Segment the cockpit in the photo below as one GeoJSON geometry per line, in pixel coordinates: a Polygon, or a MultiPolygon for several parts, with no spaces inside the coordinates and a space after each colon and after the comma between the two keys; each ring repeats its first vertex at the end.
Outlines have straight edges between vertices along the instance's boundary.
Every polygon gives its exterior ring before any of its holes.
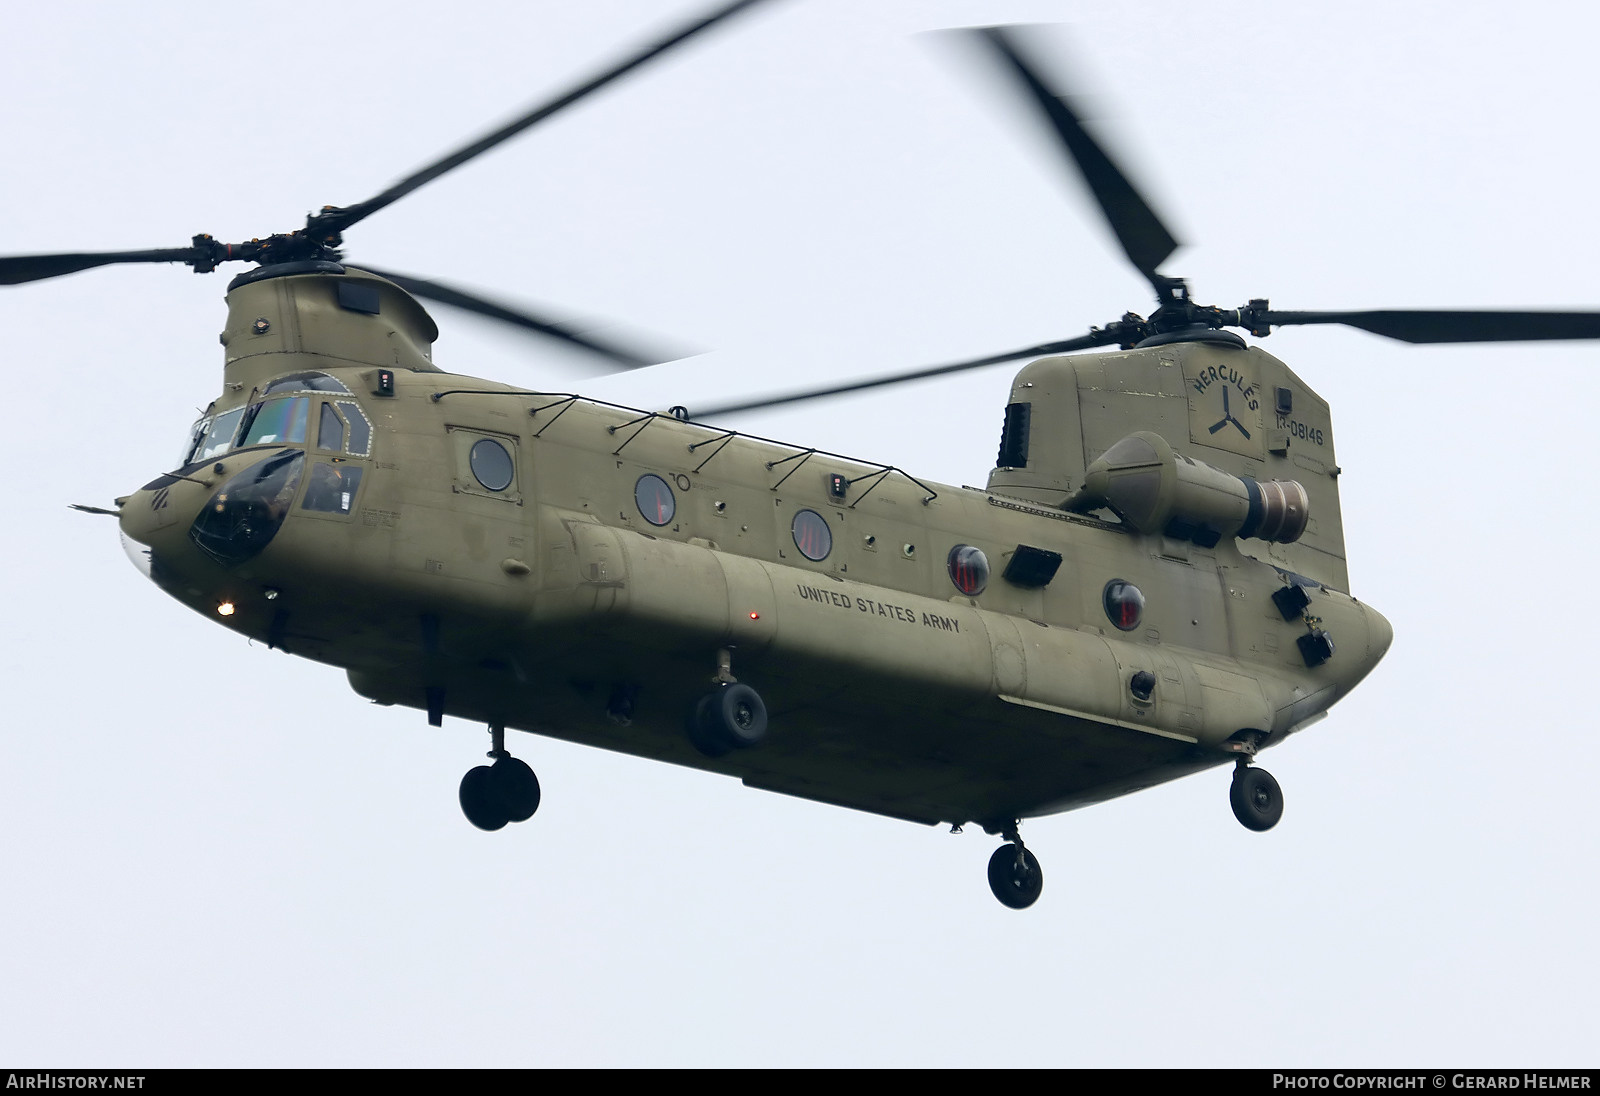
{"type": "Polygon", "coordinates": [[[193,425],[180,465],[196,465],[217,459],[233,449],[272,444],[300,445],[306,443],[315,392],[347,398],[322,402],[318,413],[317,448],[332,451],[345,451],[358,456],[369,455],[370,426],[346,385],[331,375],[318,372],[299,372],[272,380],[248,405],[204,416],[193,425]]]}
{"type": "Polygon", "coordinates": [[[197,469],[234,451],[269,446],[274,451],[236,473],[219,489],[193,523],[189,536],[196,546],[223,565],[235,565],[258,554],[277,533],[305,479],[309,481],[299,504],[302,510],[328,515],[350,515],[362,477],[363,463],[352,459],[370,456],[371,424],[347,386],[335,377],[321,372],[301,372],[274,379],[247,405],[203,416],[192,428],[182,464],[184,471],[197,469]],[[314,444],[307,449],[315,422],[314,444]]]}

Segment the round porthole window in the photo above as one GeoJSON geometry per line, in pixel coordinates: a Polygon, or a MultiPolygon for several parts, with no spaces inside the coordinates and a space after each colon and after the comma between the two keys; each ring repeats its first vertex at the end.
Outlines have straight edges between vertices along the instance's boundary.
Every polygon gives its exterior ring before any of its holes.
{"type": "Polygon", "coordinates": [[[1145,606],[1144,595],[1136,586],[1118,578],[1106,584],[1103,596],[1104,609],[1111,622],[1120,630],[1129,631],[1139,626],[1145,606]]]}
{"type": "Polygon", "coordinates": [[[801,510],[795,515],[792,525],[792,533],[796,548],[809,560],[820,561],[826,558],[831,550],[832,537],[830,528],[824,518],[815,512],[808,510],[801,510]]]}
{"type": "Polygon", "coordinates": [[[675,498],[671,489],[664,479],[653,474],[646,474],[637,481],[635,491],[636,505],[646,521],[655,526],[663,526],[672,521],[675,514],[675,498]]]}
{"type": "Polygon", "coordinates": [[[470,450],[469,463],[474,476],[483,487],[491,491],[503,491],[511,485],[514,474],[514,466],[510,454],[500,442],[485,438],[475,443],[470,450]]]}
{"type": "Polygon", "coordinates": [[[968,545],[956,545],[949,553],[947,565],[950,578],[957,589],[970,596],[975,596],[985,589],[990,573],[986,555],[978,548],[968,545]]]}

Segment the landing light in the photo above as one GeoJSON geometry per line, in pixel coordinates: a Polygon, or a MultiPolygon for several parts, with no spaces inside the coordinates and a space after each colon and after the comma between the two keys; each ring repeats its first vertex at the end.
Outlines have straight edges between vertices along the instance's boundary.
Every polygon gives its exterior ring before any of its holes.
{"type": "Polygon", "coordinates": [[[233,615],[235,611],[235,605],[230,601],[224,601],[217,605],[216,610],[218,614],[225,617],[233,615]]]}

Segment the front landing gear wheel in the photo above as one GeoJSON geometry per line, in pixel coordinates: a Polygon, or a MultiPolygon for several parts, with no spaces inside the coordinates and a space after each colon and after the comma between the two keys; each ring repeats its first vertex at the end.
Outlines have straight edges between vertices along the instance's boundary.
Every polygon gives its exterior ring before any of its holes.
{"type": "Polygon", "coordinates": [[[460,783],[459,800],[464,814],[473,825],[485,831],[495,831],[504,827],[511,819],[499,793],[498,782],[490,766],[478,766],[469,770],[460,783]]]}
{"type": "Polygon", "coordinates": [[[690,719],[689,736],[694,746],[706,756],[719,757],[733,750],[755,746],[765,735],[768,724],[766,708],[759,694],[749,686],[735,683],[722,686],[703,696],[696,704],[690,719]]]}
{"type": "Polygon", "coordinates": [[[523,822],[535,813],[540,803],[541,791],[536,775],[526,763],[514,757],[507,755],[497,759],[491,769],[499,795],[510,822],[523,822]]]}
{"type": "Polygon", "coordinates": [[[1230,801],[1234,814],[1241,824],[1254,831],[1270,830],[1281,818],[1284,804],[1282,792],[1276,780],[1266,770],[1250,767],[1240,767],[1235,773],[1230,790],[1230,801]]]}
{"type": "Polygon", "coordinates": [[[473,825],[486,831],[496,831],[511,822],[521,822],[532,816],[540,805],[541,791],[537,777],[527,764],[497,749],[493,766],[476,766],[467,772],[461,781],[459,799],[464,814],[473,825]]]}
{"type": "Polygon", "coordinates": [[[1042,890],[1042,870],[1036,857],[1018,844],[1008,843],[997,849],[988,862],[988,877],[992,892],[1003,905],[1013,909],[1023,909],[1032,905],[1038,898],[1042,890]]]}

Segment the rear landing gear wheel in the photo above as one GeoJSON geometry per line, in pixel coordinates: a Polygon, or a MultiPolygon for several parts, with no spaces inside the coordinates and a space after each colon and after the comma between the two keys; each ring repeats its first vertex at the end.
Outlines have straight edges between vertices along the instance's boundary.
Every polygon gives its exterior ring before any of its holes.
{"type": "Polygon", "coordinates": [[[1236,818],[1247,828],[1258,832],[1271,829],[1281,819],[1284,803],[1282,792],[1275,778],[1264,769],[1242,766],[1236,770],[1230,790],[1230,802],[1236,818]]]}
{"type": "Polygon", "coordinates": [[[1024,909],[1032,905],[1039,897],[1042,890],[1042,869],[1036,857],[1018,842],[1004,844],[993,853],[988,864],[988,878],[992,892],[1003,905],[1013,909],[1024,909]]]}

